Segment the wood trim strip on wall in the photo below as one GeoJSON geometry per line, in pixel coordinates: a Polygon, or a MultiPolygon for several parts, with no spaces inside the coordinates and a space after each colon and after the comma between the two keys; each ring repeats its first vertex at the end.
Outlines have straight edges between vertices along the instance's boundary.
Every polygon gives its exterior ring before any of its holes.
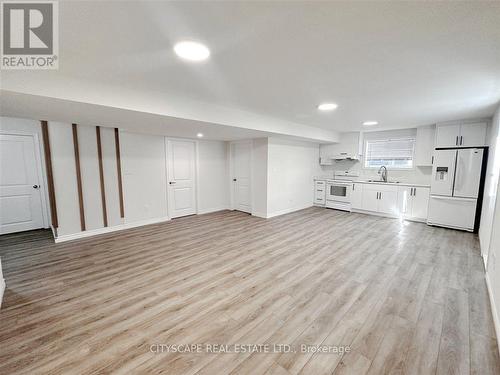
{"type": "Polygon", "coordinates": [[[56,233],[57,235],[58,222],[57,209],[54,184],[52,164],[50,145],[49,137],[48,122],[46,121],[41,121],[43,144],[47,176],[48,188],[49,201],[51,216],[51,221],[52,227],[56,229],[56,233]]]}
{"type": "Polygon", "coordinates": [[[120,208],[120,217],[124,219],[124,212],[123,191],[122,182],[121,163],[120,148],[119,133],[119,129],[115,127],[114,131],[115,137],[116,160],[117,167],[118,185],[119,198],[120,208]]]}
{"type": "Polygon", "coordinates": [[[101,140],[100,127],[96,125],[96,133],[97,145],[98,159],[99,169],[100,181],[101,197],[102,205],[103,219],[104,227],[108,226],[107,214],[106,201],[105,191],[104,178],[103,164],[102,153],[102,147],[101,140]]]}
{"type": "Polygon", "coordinates": [[[84,210],[83,193],[82,182],[80,161],[78,139],[77,124],[73,123],[72,125],[75,162],[77,182],[78,196],[79,200],[80,222],[82,231],[86,231],[85,217],[84,210]]]}

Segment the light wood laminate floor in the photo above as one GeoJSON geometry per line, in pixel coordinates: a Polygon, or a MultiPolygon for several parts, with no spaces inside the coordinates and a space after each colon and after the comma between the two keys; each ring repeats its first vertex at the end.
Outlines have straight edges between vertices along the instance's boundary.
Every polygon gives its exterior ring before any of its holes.
{"type": "Polygon", "coordinates": [[[423,224],[317,208],[311,208],[268,220],[252,217],[243,213],[227,211],[178,219],[169,222],[67,243],[54,244],[46,230],[0,237],[0,249],[7,286],[0,318],[0,374],[142,374],[389,374],[500,374],[499,358],[477,239],[473,234],[427,226],[423,224]],[[206,346],[199,353],[151,352],[154,344],[226,344],[231,352],[240,344],[289,344],[297,353],[206,353],[206,346]],[[350,353],[301,353],[301,344],[335,350],[334,346],[349,346],[350,353]]]}

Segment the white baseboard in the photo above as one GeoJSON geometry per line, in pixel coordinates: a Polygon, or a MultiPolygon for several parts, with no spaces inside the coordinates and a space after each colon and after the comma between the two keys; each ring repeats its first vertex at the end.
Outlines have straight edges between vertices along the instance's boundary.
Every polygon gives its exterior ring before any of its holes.
{"type": "Polygon", "coordinates": [[[2,277],[0,280],[0,309],[2,305],[3,296],[6,286],[5,280],[2,277]]]}
{"type": "Polygon", "coordinates": [[[251,215],[254,216],[261,218],[267,218],[267,213],[264,212],[252,211],[251,215]]]}
{"type": "Polygon", "coordinates": [[[252,215],[255,216],[262,218],[270,218],[283,215],[308,208],[313,206],[312,202],[311,204],[306,205],[298,207],[294,207],[269,213],[259,212],[252,212],[252,215]]]}
{"type": "Polygon", "coordinates": [[[199,209],[197,213],[198,214],[203,214],[220,211],[225,210],[229,210],[231,209],[227,206],[221,206],[212,208],[204,209],[199,209]]]}
{"type": "Polygon", "coordinates": [[[301,210],[314,206],[313,205],[311,202],[310,204],[304,205],[298,207],[294,207],[282,210],[277,211],[270,213],[267,214],[267,218],[270,218],[286,214],[301,210]]]}
{"type": "Polygon", "coordinates": [[[160,217],[162,218],[157,218],[122,224],[111,227],[108,227],[85,231],[77,233],[65,235],[58,236],[55,240],[56,243],[65,242],[98,235],[103,234],[129,229],[146,225],[154,224],[168,221],[171,219],[168,217],[160,217]]]}
{"type": "Polygon", "coordinates": [[[492,288],[490,282],[488,273],[486,273],[485,276],[486,283],[490,301],[491,310],[493,317],[494,324],[497,340],[497,344],[499,353],[500,355],[500,318],[498,314],[499,312],[496,306],[495,302],[492,288]]]}

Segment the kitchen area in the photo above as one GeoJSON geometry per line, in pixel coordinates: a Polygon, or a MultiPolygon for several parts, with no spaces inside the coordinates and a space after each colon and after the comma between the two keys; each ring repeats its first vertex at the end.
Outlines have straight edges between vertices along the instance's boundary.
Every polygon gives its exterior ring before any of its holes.
{"type": "Polygon", "coordinates": [[[314,206],[422,222],[433,225],[474,232],[478,230],[481,213],[481,206],[484,188],[488,147],[487,143],[488,121],[479,119],[456,121],[409,129],[342,133],[339,144],[320,145],[320,165],[324,175],[314,177],[314,206]]]}

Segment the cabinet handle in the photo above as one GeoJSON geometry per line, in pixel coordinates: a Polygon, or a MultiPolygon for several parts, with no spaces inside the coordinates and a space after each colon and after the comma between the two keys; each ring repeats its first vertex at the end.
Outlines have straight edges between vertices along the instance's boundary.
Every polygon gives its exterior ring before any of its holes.
{"type": "Polygon", "coordinates": [[[353,183],[352,188],[353,192],[355,189],[355,185],[353,183]]]}
{"type": "Polygon", "coordinates": [[[462,145],[463,141],[463,136],[460,136],[460,145],[462,145]]]}
{"type": "Polygon", "coordinates": [[[416,188],[414,188],[414,194],[412,195],[416,196],[416,188]]]}
{"type": "Polygon", "coordinates": [[[458,136],[456,136],[456,145],[458,145],[458,136]]]}
{"type": "Polygon", "coordinates": [[[433,164],[434,160],[434,156],[432,156],[431,159],[431,164],[433,164]]]}
{"type": "Polygon", "coordinates": [[[379,194],[379,199],[381,199],[382,195],[381,191],[379,194]]]}

